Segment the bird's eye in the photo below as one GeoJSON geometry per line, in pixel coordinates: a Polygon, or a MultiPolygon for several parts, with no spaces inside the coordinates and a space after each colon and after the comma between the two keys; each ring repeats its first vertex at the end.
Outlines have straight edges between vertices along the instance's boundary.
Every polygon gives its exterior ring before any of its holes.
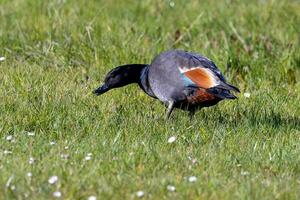
{"type": "Polygon", "coordinates": [[[115,78],[116,75],[115,74],[111,74],[107,77],[111,78],[115,78]]]}

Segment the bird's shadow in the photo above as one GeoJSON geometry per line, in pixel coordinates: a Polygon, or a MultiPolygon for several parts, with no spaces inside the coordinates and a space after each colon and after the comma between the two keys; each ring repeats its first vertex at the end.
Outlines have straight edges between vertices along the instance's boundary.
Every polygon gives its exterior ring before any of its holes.
{"type": "MultiPolygon", "coordinates": [[[[221,125],[225,125],[228,127],[235,127],[243,125],[243,126],[260,127],[267,127],[276,129],[284,127],[293,129],[300,130],[300,117],[293,115],[289,115],[286,113],[282,113],[272,110],[271,108],[267,109],[253,109],[245,110],[240,108],[233,110],[224,110],[219,107],[211,108],[205,108],[198,110],[194,117],[190,119],[187,112],[176,109],[172,114],[170,120],[165,120],[165,112],[158,112],[158,110],[154,108],[154,104],[150,103],[150,107],[148,112],[140,112],[141,108],[141,105],[136,107],[134,110],[136,110],[136,115],[147,120],[153,121],[164,122],[168,124],[173,122],[177,123],[179,121],[184,122],[184,121],[193,126],[193,123],[196,127],[199,121],[213,121],[216,126],[221,125]],[[183,120],[183,113],[188,119],[183,120]]],[[[126,118],[126,108],[121,105],[116,108],[116,115],[112,115],[112,119],[119,122],[126,118]]]]}
{"type": "Polygon", "coordinates": [[[276,128],[287,127],[295,129],[300,130],[300,117],[294,116],[289,116],[283,115],[280,113],[272,111],[268,112],[261,111],[256,112],[245,112],[237,111],[236,113],[222,112],[218,112],[220,113],[216,116],[218,117],[214,119],[216,123],[223,124],[225,124],[229,126],[237,126],[241,124],[246,124],[255,127],[267,126],[268,127],[278,129],[276,128]]]}

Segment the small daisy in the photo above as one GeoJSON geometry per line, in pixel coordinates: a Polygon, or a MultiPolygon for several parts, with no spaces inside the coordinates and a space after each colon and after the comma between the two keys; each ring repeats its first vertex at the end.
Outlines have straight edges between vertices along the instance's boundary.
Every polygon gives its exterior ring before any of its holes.
{"type": "Polygon", "coordinates": [[[135,194],[138,195],[136,196],[140,198],[144,196],[144,192],[143,191],[139,191],[135,194]]]}
{"type": "Polygon", "coordinates": [[[87,155],[86,157],[85,155],[85,160],[87,161],[92,159],[92,157],[87,155]]]}
{"type": "Polygon", "coordinates": [[[193,163],[191,164],[195,164],[197,161],[197,159],[194,159],[190,156],[188,156],[188,159],[193,163]]]}
{"type": "Polygon", "coordinates": [[[171,185],[168,185],[167,188],[168,191],[174,192],[176,190],[175,186],[171,185]]]}
{"type": "Polygon", "coordinates": [[[54,184],[58,181],[58,177],[56,176],[51,176],[48,180],[49,185],[50,184],[54,184]]]}
{"type": "Polygon", "coordinates": [[[87,153],[87,154],[84,159],[87,161],[92,159],[92,153],[87,153]]]}
{"type": "Polygon", "coordinates": [[[189,182],[196,182],[197,181],[197,177],[193,176],[190,176],[188,179],[189,182]]]}
{"type": "Polygon", "coordinates": [[[113,161],[118,160],[118,159],[119,158],[114,156],[112,159],[113,161]]]}
{"type": "Polygon", "coordinates": [[[35,136],[35,133],[33,132],[27,132],[27,135],[30,136],[35,136]]]}
{"type": "Polygon", "coordinates": [[[35,161],[36,160],[32,157],[30,157],[29,160],[29,164],[33,164],[35,161]]]}
{"type": "Polygon", "coordinates": [[[53,196],[57,198],[61,197],[61,195],[62,195],[60,191],[55,191],[53,194],[53,196]]]}
{"type": "Polygon", "coordinates": [[[241,171],[241,175],[244,176],[246,176],[250,174],[248,171],[241,171]]]}
{"type": "Polygon", "coordinates": [[[11,183],[14,178],[14,175],[12,175],[12,177],[11,175],[7,181],[5,186],[8,188],[9,187],[11,183]]]}
{"type": "Polygon", "coordinates": [[[4,150],[4,154],[7,155],[8,154],[12,154],[12,151],[6,150],[4,150]]]}
{"type": "Polygon", "coordinates": [[[57,143],[55,141],[51,141],[50,144],[51,145],[55,145],[57,143]]]}
{"type": "Polygon", "coordinates": [[[245,98],[249,98],[250,97],[250,93],[246,92],[245,91],[244,96],[245,98]]]}
{"type": "Polygon", "coordinates": [[[64,159],[68,159],[69,157],[69,155],[67,154],[61,154],[61,158],[64,159]]]}
{"type": "Polygon", "coordinates": [[[175,5],[176,4],[172,1],[170,1],[169,5],[171,6],[169,7],[174,7],[175,5]]]}
{"type": "Polygon", "coordinates": [[[175,142],[176,138],[176,136],[172,136],[168,139],[168,143],[172,143],[175,142]]]}
{"type": "Polygon", "coordinates": [[[32,177],[32,173],[30,172],[28,172],[27,175],[27,177],[32,177]]]}
{"type": "Polygon", "coordinates": [[[88,200],[97,200],[96,196],[90,196],[89,195],[88,200]]]}
{"type": "Polygon", "coordinates": [[[6,135],[6,140],[9,141],[13,140],[13,136],[12,135],[8,135],[7,137],[6,135]]]}
{"type": "Polygon", "coordinates": [[[25,192],[24,195],[25,198],[28,198],[29,197],[29,193],[27,192],[25,192]]]}

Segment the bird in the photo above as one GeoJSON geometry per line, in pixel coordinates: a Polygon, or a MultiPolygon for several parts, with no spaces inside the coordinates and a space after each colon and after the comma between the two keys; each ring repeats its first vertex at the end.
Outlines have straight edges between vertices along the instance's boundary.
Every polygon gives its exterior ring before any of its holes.
{"type": "Polygon", "coordinates": [[[212,106],[225,99],[234,99],[238,98],[231,92],[241,92],[237,87],[227,83],[224,77],[213,61],[202,55],[192,52],[180,50],[170,50],[161,53],[154,58],[150,64],[128,64],[119,66],[108,72],[102,85],[92,92],[97,96],[101,95],[112,89],[122,87],[134,83],[138,84],[141,89],[148,95],[153,98],[160,100],[167,108],[165,118],[169,119],[174,108],[182,109],[189,112],[190,119],[191,117],[192,119],[196,111],[204,107],[212,106]]]}

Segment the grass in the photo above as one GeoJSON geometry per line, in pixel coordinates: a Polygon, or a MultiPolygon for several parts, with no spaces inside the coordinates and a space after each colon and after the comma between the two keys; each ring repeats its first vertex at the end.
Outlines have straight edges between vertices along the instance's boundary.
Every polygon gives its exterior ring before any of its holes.
{"type": "Polygon", "coordinates": [[[137,199],[136,192],[140,190],[144,191],[144,199],[300,199],[300,193],[300,52],[299,31],[300,24],[299,1],[276,0],[272,1],[173,1],[144,1],[122,0],[106,1],[63,0],[45,1],[23,0],[0,0],[0,55],[7,59],[0,63],[0,175],[0,199],[52,199],[54,191],[60,191],[63,199],[87,199],[91,194],[101,199],[137,199]],[[174,48],[198,52],[214,60],[229,81],[239,87],[242,92],[237,101],[224,101],[213,107],[203,109],[197,113],[194,120],[190,121],[187,113],[176,109],[170,121],[163,120],[165,109],[159,102],[148,97],[135,84],[113,91],[97,98],[90,92],[100,84],[108,70],[119,65],[129,63],[148,63],[160,52],[174,48]],[[58,182],[52,185],[47,182],[52,175],[58,175],[58,182]],[[167,184],[176,186],[176,192],[167,191],[167,184]],[[170,145],[167,141],[172,135],[178,139],[170,145]],[[191,183],[187,180],[191,176],[196,176],[198,181],[191,183]],[[86,161],[85,156],[92,152],[92,160],[86,161]],[[250,92],[250,98],[243,97],[243,92],[250,92]],[[29,163],[30,157],[34,158],[34,164],[29,163]],[[68,155],[67,159],[61,158],[61,154],[68,155]],[[28,136],[28,132],[34,132],[35,136],[28,136]],[[26,176],[28,172],[32,172],[32,178],[26,176]],[[11,134],[14,140],[6,139],[11,134]],[[52,140],[57,144],[51,145],[52,140]]]}

